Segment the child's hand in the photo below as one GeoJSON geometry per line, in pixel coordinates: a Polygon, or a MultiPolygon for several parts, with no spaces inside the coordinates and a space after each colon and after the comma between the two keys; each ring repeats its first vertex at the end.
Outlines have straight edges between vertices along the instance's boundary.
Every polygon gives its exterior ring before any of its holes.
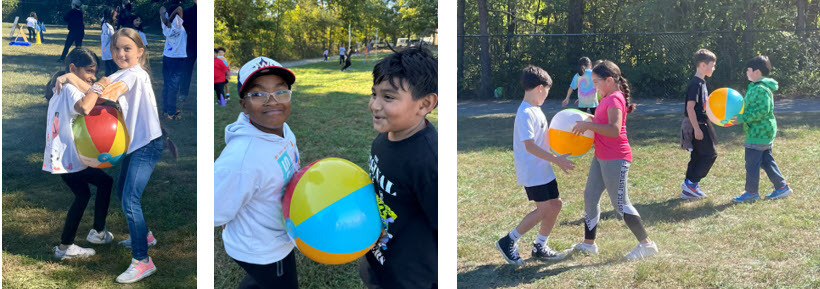
{"type": "Polygon", "coordinates": [[[575,104],[577,105],[579,102],[580,101],[576,99],[575,104]]]}
{"type": "Polygon", "coordinates": [[[576,121],[576,123],[572,130],[573,134],[577,136],[578,135],[582,134],[588,130],[589,130],[589,125],[592,123],[585,121],[576,121]]]}
{"type": "Polygon", "coordinates": [[[559,168],[563,170],[566,173],[570,173],[567,171],[575,169],[574,168],[574,162],[571,161],[566,158],[571,154],[569,153],[565,153],[567,154],[559,155],[554,163],[559,166],[559,168]]]}
{"type": "Polygon", "coordinates": [[[565,98],[562,102],[562,107],[566,107],[567,106],[569,102],[569,98],[565,98]]]}
{"type": "Polygon", "coordinates": [[[103,77],[96,82],[103,86],[107,86],[111,84],[111,82],[109,78],[107,77],[103,77]]]}
{"type": "Polygon", "coordinates": [[[703,140],[704,137],[703,134],[702,130],[698,127],[697,127],[695,128],[694,129],[694,136],[696,140],[703,140]]]}
{"type": "Polygon", "coordinates": [[[726,127],[732,126],[738,123],[737,116],[736,114],[732,119],[727,122],[725,126],[726,127]]]}
{"type": "Polygon", "coordinates": [[[61,92],[63,84],[68,83],[69,76],[73,74],[74,73],[67,73],[60,76],[56,79],[55,88],[55,94],[59,94],[61,92]]]}

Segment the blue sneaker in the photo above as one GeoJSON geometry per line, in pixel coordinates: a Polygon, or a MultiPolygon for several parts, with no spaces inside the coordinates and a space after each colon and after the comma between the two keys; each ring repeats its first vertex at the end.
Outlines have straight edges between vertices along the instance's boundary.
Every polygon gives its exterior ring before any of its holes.
{"type": "Polygon", "coordinates": [[[787,196],[793,192],[792,188],[791,190],[788,184],[786,186],[780,189],[775,190],[771,193],[767,195],[766,194],[766,199],[778,199],[783,198],[787,196]]]}
{"type": "Polygon", "coordinates": [[[680,197],[680,198],[685,199],[697,199],[706,197],[706,194],[699,188],[699,184],[692,182],[687,179],[681,184],[682,191],[680,197]]]}
{"type": "Polygon", "coordinates": [[[746,192],[744,192],[744,193],[738,196],[733,198],[734,203],[735,202],[753,202],[759,200],[760,198],[759,194],[755,193],[754,194],[746,192]]]}

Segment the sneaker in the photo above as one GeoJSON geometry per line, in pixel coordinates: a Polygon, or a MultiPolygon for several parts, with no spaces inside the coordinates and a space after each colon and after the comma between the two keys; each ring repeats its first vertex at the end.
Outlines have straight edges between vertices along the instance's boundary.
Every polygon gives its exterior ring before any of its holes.
{"type": "Polygon", "coordinates": [[[496,243],[496,247],[502,254],[505,260],[510,264],[519,265],[523,263],[523,261],[520,257],[518,253],[518,247],[516,243],[508,236],[510,235],[506,235],[500,239],[496,243]]]}
{"type": "Polygon", "coordinates": [[[598,249],[597,244],[592,244],[592,245],[584,243],[585,242],[580,242],[572,246],[572,250],[582,252],[586,254],[596,254],[598,253],[598,249]]]}
{"type": "Polygon", "coordinates": [[[787,196],[793,192],[792,188],[791,190],[788,184],[786,186],[780,189],[776,190],[775,190],[771,193],[767,195],[766,194],[766,199],[778,199],[783,198],[787,196]]]}
{"type": "Polygon", "coordinates": [[[681,185],[682,191],[680,197],[683,199],[694,199],[703,198],[707,195],[699,188],[699,184],[691,182],[686,178],[681,185]]]}
{"type": "Polygon", "coordinates": [[[101,232],[96,231],[95,229],[91,229],[87,237],[88,241],[94,244],[105,244],[109,243],[114,240],[113,239],[113,234],[111,233],[106,229],[105,229],[101,232]]]}
{"type": "MultiPolygon", "coordinates": [[[[151,231],[149,231],[147,237],[147,242],[148,246],[152,246],[157,244],[157,241],[153,235],[151,231]]],[[[118,244],[130,249],[131,247],[131,239],[130,237],[125,240],[119,242],[118,244]]]]}
{"type": "Polygon", "coordinates": [[[149,256],[148,262],[141,262],[138,260],[132,258],[132,262],[126,270],[116,278],[116,282],[121,283],[133,283],[145,278],[153,274],[157,270],[152,260],[149,256]]]}
{"type": "Polygon", "coordinates": [[[756,201],[760,199],[759,194],[755,193],[754,194],[746,192],[743,192],[742,194],[732,199],[735,202],[752,202],[756,201]]]}
{"type": "Polygon", "coordinates": [[[58,245],[54,249],[55,253],[55,257],[61,260],[76,258],[86,258],[95,255],[95,249],[85,248],[72,244],[65,250],[60,250],[58,245]]]}
{"type": "Polygon", "coordinates": [[[544,260],[556,260],[561,259],[565,257],[564,255],[553,250],[548,246],[537,243],[533,243],[532,254],[532,258],[544,260]]]}
{"type": "Polygon", "coordinates": [[[634,260],[649,257],[658,253],[658,248],[654,242],[648,243],[640,243],[634,247],[631,251],[624,256],[627,260],[634,260]]]}

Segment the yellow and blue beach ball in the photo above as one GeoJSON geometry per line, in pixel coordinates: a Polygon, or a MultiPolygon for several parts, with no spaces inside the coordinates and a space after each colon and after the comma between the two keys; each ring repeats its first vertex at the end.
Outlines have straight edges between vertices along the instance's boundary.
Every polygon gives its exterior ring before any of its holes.
{"type": "Polygon", "coordinates": [[[710,121],[719,126],[727,126],[728,122],[735,116],[743,113],[744,105],[743,98],[740,93],[733,89],[729,88],[718,88],[708,95],[708,99],[704,105],[705,107],[706,113],[710,121]]]}
{"type": "Polygon", "coordinates": [[[298,249],[309,258],[322,264],[342,264],[355,260],[366,253],[375,244],[381,233],[382,227],[373,184],[368,174],[361,168],[349,161],[338,158],[326,158],[314,162],[303,168],[293,176],[287,187],[283,200],[283,213],[288,233],[298,249]]]}
{"type": "Polygon", "coordinates": [[[90,167],[99,168],[106,168],[111,167],[119,163],[127,151],[130,142],[128,134],[125,127],[122,115],[117,108],[109,105],[96,105],[87,115],[79,116],[73,121],[72,128],[75,144],[81,160],[85,164],[90,167]]]}
{"type": "Polygon", "coordinates": [[[583,121],[592,122],[591,115],[576,109],[565,109],[554,115],[549,125],[548,134],[548,140],[551,150],[558,155],[571,154],[566,158],[576,158],[580,157],[589,151],[593,144],[594,131],[586,130],[583,134],[575,135],[572,131],[577,121],[583,121]]]}

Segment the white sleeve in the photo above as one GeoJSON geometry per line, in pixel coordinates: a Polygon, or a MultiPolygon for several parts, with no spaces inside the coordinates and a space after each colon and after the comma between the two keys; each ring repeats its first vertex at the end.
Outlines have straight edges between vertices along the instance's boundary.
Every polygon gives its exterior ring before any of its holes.
{"type": "Polygon", "coordinates": [[[534,119],[530,112],[525,110],[523,114],[516,115],[516,121],[519,125],[515,127],[516,132],[521,136],[521,141],[530,140],[535,138],[535,131],[534,127],[535,127],[534,119]]]}
{"type": "Polygon", "coordinates": [[[126,86],[128,91],[131,91],[137,83],[137,75],[127,69],[121,69],[107,77],[111,80],[111,86],[117,82],[123,82],[126,86]]]}
{"type": "Polygon", "coordinates": [[[250,201],[257,190],[256,184],[258,183],[256,175],[252,172],[248,172],[240,170],[234,167],[225,167],[215,163],[214,178],[214,226],[221,226],[233,220],[242,208],[250,201]]]}
{"type": "Polygon", "coordinates": [[[75,110],[75,104],[83,98],[85,94],[75,87],[69,84],[64,86],[62,93],[67,94],[62,99],[67,102],[63,105],[66,105],[67,110],[71,113],[71,117],[81,114],[75,110]]]}

